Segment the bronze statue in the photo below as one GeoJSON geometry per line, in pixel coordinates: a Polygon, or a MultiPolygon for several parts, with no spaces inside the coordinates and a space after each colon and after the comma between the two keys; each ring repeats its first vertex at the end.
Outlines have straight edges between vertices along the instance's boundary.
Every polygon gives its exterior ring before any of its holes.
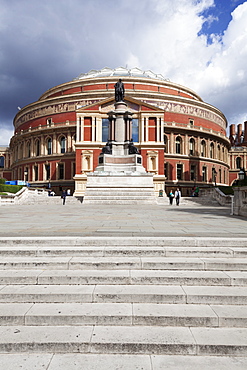
{"type": "Polygon", "coordinates": [[[115,89],[115,101],[118,102],[123,101],[124,99],[124,92],[125,94],[124,84],[123,84],[121,79],[119,79],[119,81],[114,85],[115,89]]]}
{"type": "Polygon", "coordinates": [[[128,146],[129,150],[129,154],[139,154],[139,151],[137,147],[135,146],[134,145],[132,137],[131,139],[128,146]]]}

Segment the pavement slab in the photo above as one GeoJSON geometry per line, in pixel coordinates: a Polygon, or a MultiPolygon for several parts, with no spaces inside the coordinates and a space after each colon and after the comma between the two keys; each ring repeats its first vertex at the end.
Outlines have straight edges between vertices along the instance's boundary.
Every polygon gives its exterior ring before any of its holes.
{"type": "Polygon", "coordinates": [[[197,355],[210,355],[219,354],[228,355],[247,356],[247,328],[198,328],[194,327],[190,329],[197,344],[197,355]]]}
{"type": "Polygon", "coordinates": [[[181,204],[180,207],[170,207],[166,202],[164,197],[164,202],[156,205],[133,205],[129,206],[123,205],[98,205],[78,203],[68,204],[64,206],[60,204],[39,204],[38,207],[34,204],[26,205],[9,205],[1,206],[1,212],[4,212],[4,217],[1,221],[1,225],[0,236],[4,237],[9,236],[17,236],[21,235],[30,236],[45,236],[48,234],[51,236],[88,236],[92,235],[105,236],[167,236],[165,237],[178,236],[205,237],[209,235],[213,237],[227,237],[232,238],[236,237],[247,238],[246,218],[230,215],[230,207],[213,206],[209,206],[197,204],[181,204]],[[66,228],[60,227],[66,223],[66,228]]]}
{"type": "Polygon", "coordinates": [[[128,355],[120,354],[122,355],[96,354],[65,354],[63,355],[55,354],[48,369],[49,370],[80,370],[78,369],[87,370],[149,370],[153,370],[151,365],[151,361],[150,356],[146,355],[128,355]]]}
{"type": "Polygon", "coordinates": [[[198,369],[203,370],[246,370],[247,366],[247,357],[239,357],[207,356],[173,356],[151,355],[152,366],[152,370],[194,370],[198,369]]]}
{"type": "Polygon", "coordinates": [[[103,327],[96,326],[93,333],[91,347],[91,353],[102,353],[106,352],[113,353],[136,353],[140,354],[145,353],[151,353],[154,351],[157,353],[190,354],[196,354],[196,347],[194,339],[189,329],[189,328],[156,327],[135,326],[129,327],[121,327],[117,326],[111,327],[103,327]]]}
{"type": "Polygon", "coordinates": [[[54,302],[52,303],[61,302],[93,302],[93,294],[95,287],[94,285],[7,285],[5,286],[0,286],[0,302],[54,302]]]}

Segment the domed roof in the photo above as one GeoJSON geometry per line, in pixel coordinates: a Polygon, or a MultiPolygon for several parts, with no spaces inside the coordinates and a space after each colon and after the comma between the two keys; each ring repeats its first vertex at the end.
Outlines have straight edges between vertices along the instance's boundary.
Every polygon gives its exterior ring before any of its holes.
{"type": "Polygon", "coordinates": [[[128,69],[129,68],[120,67],[113,69],[106,67],[100,70],[91,70],[87,73],[83,73],[81,74],[76,78],[74,80],[79,80],[88,78],[99,77],[118,76],[135,77],[139,77],[157,79],[162,80],[169,81],[169,79],[165,79],[161,74],[156,74],[149,70],[146,71],[142,71],[142,70],[138,68],[134,68],[128,69]]]}

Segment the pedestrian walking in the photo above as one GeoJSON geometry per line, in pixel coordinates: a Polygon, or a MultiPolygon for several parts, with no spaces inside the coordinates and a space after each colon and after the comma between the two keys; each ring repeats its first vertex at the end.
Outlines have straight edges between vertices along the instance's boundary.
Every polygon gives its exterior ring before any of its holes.
{"type": "Polygon", "coordinates": [[[63,203],[61,204],[65,205],[66,198],[67,194],[66,190],[63,190],[62,193],[61,198],[63,199],[63,203]]]}
{"type": "Polygon", "coordinates": [[[181,195],[181,193],[178,187],[177,190],[175,192],[176,205],[178,206],[180,201],[181,195]]]}
{"type": "Polygon", "coordinates": [[[169,197],[170,205],[174,204],[173,203],[174,195],[172,189],[169,194],[169,197]]]}

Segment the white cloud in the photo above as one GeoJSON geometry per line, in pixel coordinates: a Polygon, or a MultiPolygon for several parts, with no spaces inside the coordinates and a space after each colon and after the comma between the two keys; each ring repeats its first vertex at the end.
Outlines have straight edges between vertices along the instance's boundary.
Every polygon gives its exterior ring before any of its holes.
{"type": "Polygon", "coordinates": [[[160,74],[173,81],[195,90],[205,101],[220,108],[232,124],[235,117],[244,117],[246,112],[247,90],[247,69],[246,65],[247,55],[247,2],[237,7],[232,14],[232,20],[224,33],[211,35],[211,44],[208,43],[208,36],[201,34],[203,24],[212,22],[215,16],[205,11],[214,9],[214,0],[89,0],[31,0],[0,0],[0,80],[4,87],[0,92],[0,119],[5,122],[11,122],[17,111],[17,106],[23,106],[37,100],[45,90],[58,84],[71,80],[75,77],[92,69],[100,69],[106,66],[113,68],[120,66],[137,67],[160,74]],[[204,14],[210,14],[205,18],[204,14]]]}
{"type": "Polygon", "coordinates": [[[12,130],[7,128],[1,128],[0,131],[0,146],[7,146],[9,145],[9,141],[11,137],[13,134],[13,128],[12,130]]]}
{"type": "Polygon", "coordinates": [[[135,43],[139,45],[134,53],[133,49],[128,60],[128,65],[133,61],[139,60],[139,67],[146,69],[151,69],[157,73],[161,73],[173,81],[188,86],[201,95],[204,100],[221,109],[231,122],[236,116],[243,117],[247,115],[247,87],[247,2],[237,7],[232,14],[232,20],[223,35],[211,35],[211,44],[207,44],[207,37],[203,35],[197,36],[205,20],[200,13],[213,5],[212,1],[195,2],[191,0],[166,1],[166,2],[156,0],[156,8],[161,16],[158,23],[148,28],[141,39],[135,43]]]}

